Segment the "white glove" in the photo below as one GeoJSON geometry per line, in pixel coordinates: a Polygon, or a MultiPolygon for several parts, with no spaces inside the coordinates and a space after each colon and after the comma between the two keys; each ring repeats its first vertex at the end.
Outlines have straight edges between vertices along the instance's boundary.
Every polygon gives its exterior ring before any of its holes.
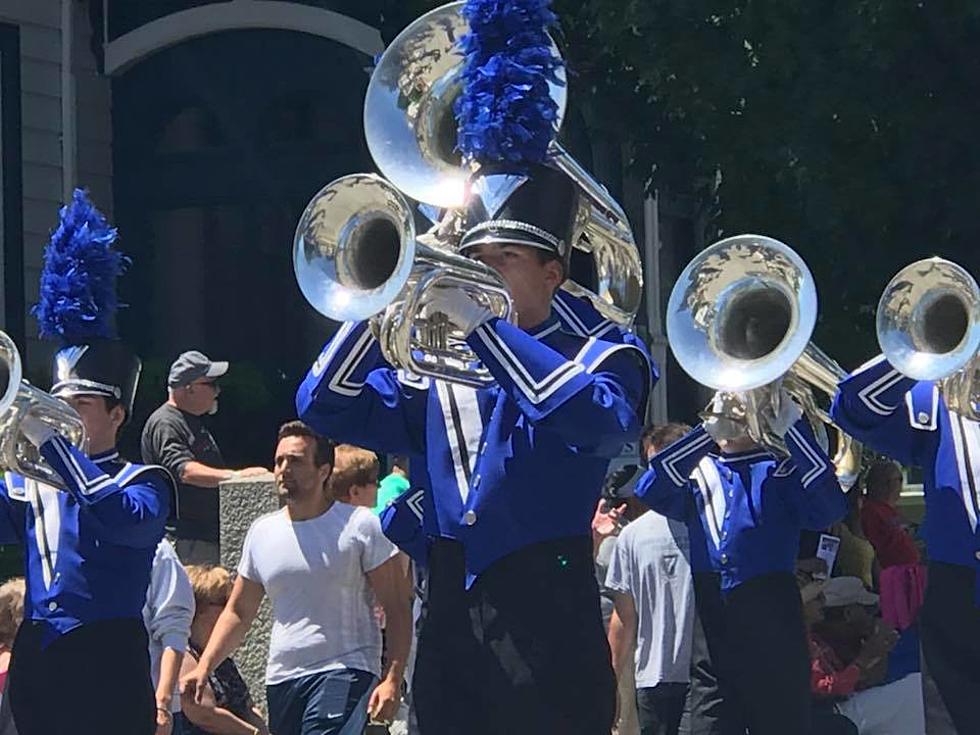
{"type": "Polygon", "coordinates": [[[802,416],[802,409],[786,390],[780,390],[778,401],[778,410],[774,410],[771,406],[767,406],[765,413],[766,422],[773,433],[782,438],[788,431],[802,416]]]}
{"type": "Polygon", "coordinates": [[[465,291],[457,287],[451,288],[435,288],[427,298],[425,304],[428,313],[438,312],[442,313],[468,337],[476,328],[493,317],[492,313],[472,300],[465,291]]]}
{"type": "Polygon", "coordinates": [[[737,439],[746,436],[746,428],[742,423],[720,415],[726,413],[726,407],[730,402],[730,394],[725,394],[717,391],[710,405],[709,412],[714,415],[704,420],[703,424],[707,433],[718,444],[724,441],[737,439]]]}
{"type": "Polygon", "coordinates": [[[50,425],[43,422],[28,412],[21,420],[19,424],[20,430],[24,435],[34,446],[38,448],[57,433],[50,425]]]}

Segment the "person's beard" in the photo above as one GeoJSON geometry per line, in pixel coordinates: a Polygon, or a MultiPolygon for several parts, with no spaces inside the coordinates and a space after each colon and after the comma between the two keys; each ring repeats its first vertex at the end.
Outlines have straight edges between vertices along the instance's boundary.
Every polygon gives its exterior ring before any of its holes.
{"type": "Polygon", "coordinates": [[[208,410],[206,415],[213,415],[217,414],[218,410],[218,400],[216,397],[208,410]]]}

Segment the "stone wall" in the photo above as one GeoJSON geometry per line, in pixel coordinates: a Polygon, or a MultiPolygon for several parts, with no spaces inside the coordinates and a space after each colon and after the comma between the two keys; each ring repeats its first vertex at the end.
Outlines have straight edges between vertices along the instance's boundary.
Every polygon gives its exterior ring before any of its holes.
{"type": "MultiPolygon", "coordinates": [[[[220,484],[220,540],[222,565],[231,571],[237,569],[246,533],[252,522],[261,515],[277,510],[279,505],[272,475],[227,481],[220,484]]],[[[264,681],[271,626],[271,609],[267,597],[263,602],[248,635],[242,645],[234,655],[234,659],[251,692],[254,699],[263,712],[267,712],[264,681]]]]}

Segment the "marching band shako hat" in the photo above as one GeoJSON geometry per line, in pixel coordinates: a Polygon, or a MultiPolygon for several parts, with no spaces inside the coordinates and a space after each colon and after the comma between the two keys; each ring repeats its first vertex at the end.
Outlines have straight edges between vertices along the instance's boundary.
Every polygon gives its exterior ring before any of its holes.
{"type": "Polygon", "coordinates": [[[551,89],[563,83],[563,63],[547,30],[558,21],[547,0],[467,0],[460,11],[470,28],[459,40],[458,49],[464,57],[460,78],[463,86],[454,106],[458,131],[458,148],[465,162],[479,164],[479,177],[473,182],[471,199],[467,206],[467,229],[458,246],[462,254],[483,243],[516,244],[545,250],[558,258],[567,273],[579,197],[577,188],[568,176],[547,165],[561,115],[558,102],[551,89]]]}
{"type": "Polygon", "coordinates": [[[467,213],[467,230],[460,241],[459,250],[464,254],[474,246],[487,243],[523,245],[547,251],[558,259],[567,273],[578,208],[578,190],[572,181],[562,173],[545,165],[538,165],[530,169],[525,176],[504,176],[510,181],[500,182],[497,175],[486,176],[476,182],[467,213]],[[499,195],[501,187],[513,191],[501,201],[495,201],[491,191],[499,195]]]}
{"type": "Polygon", "coordinates": [[[120,401],[129,416],[131,414],[142,365],[140,358],[120,341],[104,340],[93,340],[89,344],[65,346],[56,353],[53,360],[51,394],[61,398],[76,395],[98,395],[120,401]]]}
{"type": "Polygon", "coordinates": [[[85,191],[76,188],[71,202],[59,210],[60,221],[45,250],[39,301],[32,310],[39,322],[39,337],[58,340],[61,344],[52,361],[51,394],[60,397],[75,395],[96,395],[118,400],[130,417],[141,370],[140,358],[115,337],[114,316],[119,305],[116,293],[116,281],[129,263],[129,259],[113,247],[118,233],[89,200],[85,191]]]}

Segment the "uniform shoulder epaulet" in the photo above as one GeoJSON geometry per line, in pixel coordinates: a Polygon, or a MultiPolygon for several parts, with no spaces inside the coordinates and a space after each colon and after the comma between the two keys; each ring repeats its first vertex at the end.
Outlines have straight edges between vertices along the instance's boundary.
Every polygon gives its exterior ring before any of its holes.
{"type": "Polygon", "coordinates": [[[912,428],[924,431],[935,431],[938,423],[939,389],[933,382],[919,382],[909,391],[905,395],[905,400],[908,411],[909,421],[912,428]]]}

